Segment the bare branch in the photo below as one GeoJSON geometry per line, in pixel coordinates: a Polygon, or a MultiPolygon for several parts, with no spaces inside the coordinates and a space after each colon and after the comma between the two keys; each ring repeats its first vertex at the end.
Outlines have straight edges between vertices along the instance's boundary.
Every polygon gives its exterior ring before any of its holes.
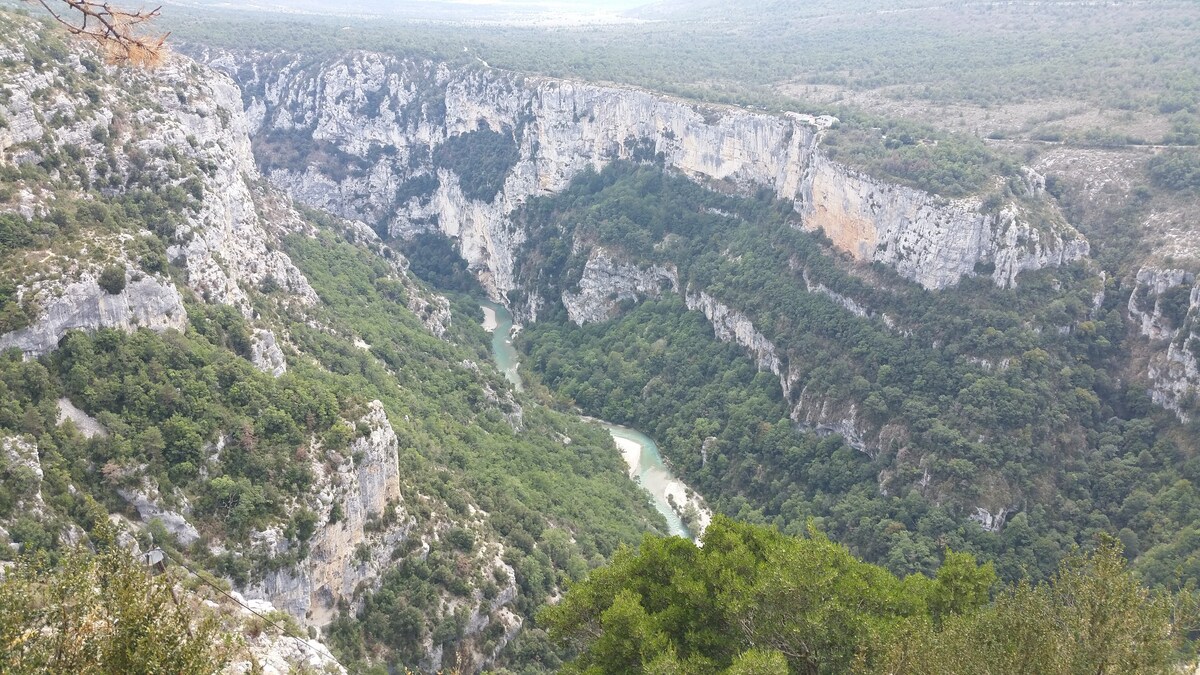
{"type": "Polygon", "coordinates": [[[47,12],[71,34],[92,40],[103,50],[107,58],[113,63],[151,66],[160,62],[165,50],[164,43],[169,34],[154,36],[141,35],[140,30],[149,22],[160,15],[161,6],[149,11],[142,10],[130,11],[110,5],[107,1],[89,0],[25,0],[39,3],[47,12]]]}

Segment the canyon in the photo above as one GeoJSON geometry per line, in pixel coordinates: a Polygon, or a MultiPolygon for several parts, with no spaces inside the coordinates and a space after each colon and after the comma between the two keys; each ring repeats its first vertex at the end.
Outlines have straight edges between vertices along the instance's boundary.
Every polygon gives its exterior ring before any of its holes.
{"type": "MultiPolygon", "coordinates": [[[[714,339],[739,345],[760,372],[769,373],[788,409],[783,422],[843,441],[872,462],[894,450],[911,486],[930,487],[926,458],[902,457],[911,428],[870,419],[866,405],[810,391],[798,360],[772,326],[714,289],[689,284],[675,263],[648,263],[627,250],[580,240],[566,243],[583,261],[578,281],[540,295],[519,276],[527,236],[521,209],[615,162],[660,166],[717,193],[750,197],[764,192],[788,205],[791,227],[819,234],[848,270],[888,267],[917,292],[940,292],[977,277],[1004,289],[1020,285],[1021,274],[1072,265],[1089,275],[1089,243],[1065,218],[1041,175],[1025,168],[1008,198],[998,205],[980,196],[948,198],[882,180],[831,160],[822,153],[821,137],[836,119],[696,103],[633,87],[583,82],[362,52],[314,61],[291,54],[188,49],[199,62],[174,55],[157,71],[114,74],[75,51],[60,70],[29,68],[13,76],[0,103],[0,152],[11,166],[51,165],[59,154],[80,156],[78,171],[106,197],[126,197],[165,175],[179,201],[161,236],[125,232],[98,216],[79,225],[87,246],[40,249],[7,270],[27,321],[0,334],[0,350],[15,349],[27,361],[53,354],[70,331],[152,331],[169,337],[195,330],[197,308],[226,307],[248,327],[240,355],[269,378],[314,377],[300,326],[353,346],[353,358],[385,360],[389,375],[404,378],[403,363],[372,344],[370,331],[333,326],[316,311],[326,300],[287,248],[291,239],[319,236],[313,212],[339,216],[339,237],[376,257],[375,290],[395,296],[443,346],[457,337],[450,300],[411,276],[399,247],[417,234],[447,237],[491,301],[491,327],[511,350],[511,321],[531,323],[559,303],[576,328],[612,321],[637,302],[674,296],[708,322],[714,339]],[[94,67],[103,73],[94,95],[82,93],[77,79],[94,67]],[[120,270],[118,289],[104,277],[120,270]]],[[[519,538],[502,541],[487,526],[498,506],[415,488],[400,459],[427,430],[372,397],[337,423],[354,435],[339,451],[310,435],[296,458],[314,476],[310,493],[281,507],[282,522],[254,529],[245,552],[279,565],[241,585],[246,600],[285,611],[307,626],[322,630],[383,586],[389,571],[406,562],[418,566],[452,535],[478,537],[479,546],[456,554],[455,565],[473,584],[436,597],[437,616],[459,619],[457,655],[422,628],[419,667],[434,672],[462,659],[473,668],[493,663],[528,622],[523,594],[536,582],[547,597],[558,597],[567,576],[533,582],[518,564],[544,550],[519,538]],[[301,512],[315,513],[315,533],[301,547],[287,529],[301,512]]],[[[1147,348],[1133,375],[1146,380],[1150,399],[1185,422],[1192,418],[1200,381],[1200,282],[1187,270],[1147,265],[1137,273],[1124,311],[1147,348]]],[[[110,472],[125,511],[116,521],[129,531],[158,522],[180,547],[199,546],[214,558],[238,549],[192,521],[195,504],[177,487],[141,479],[126,468],[110,472]]],[[[447,369],[480,392],[468,397],[474,413],[503,420],[513,435],[525,434],[536,396],[522,390],[514,359],[497,374],[464,357],[447,369]]],[[[987,535],[1001,535],[1023,501],[1000,477],[980,471],[967,515],[987,535]]],[[[24,181],[2,209],[25,222],[52,220],[58,203],[96,200],[82,187],[24,181]]],[[[856,295],[833,290],[800,270],[806,291],[898,336],[908,330],[872,303],[892,291],[885,283],[856,295]]],[[[4,433],[5,460],[41,477],[37,445],[4,433]]],[[[0,46],[0,57],[24,64],[39,36],[35,28],[17,26],[0,46]]],[[[57,404],[82,432],[103,439],[104,424],[64,397],[57,404]]],[[[203,450],[206,466],[221,467],[238,430],[221,428],[203,450]]],[[[710,516],[700,499],[674,481],[675,498],[697,504],[701,528],[710,516]]],[[[593,551],[560,555],[579,570],[602,555],[593,551]]],[[[435,469],[440,477],[467,464],[456,455],[435,469]]],[[[936,506],[947,497],[934,485],[921,495],[936,506]]],[[[39,492],[28,503],[37,516],[49,510],[39,492]]],[[[979,370],[1003,372],[1011,361],[1007,356],[979,370]]],[[[885,492],[889,467],[869,489],[885,492]]],[[[1048,327],[1068,336],[1079,324],[1048,327]]],[[[691,533],[671,519],[672,532],[691,533]]]]}
{"type": "MultiPolygon", "coordinates": [[[[449,236],[495,301],[514,289],[513,263],[525,235],[509,218],[530,197],[558,192],[580,173],[619,159],[655,161],[713,187],[748,194],[764,188],[794,206],[799,227],[824,232],[836,246],[860,260],[883,262],[929,289],[944,288],[986,266],[996,284],[1011,285],[1019,272],[1081,259],[1088,253],[1088,244],[1045,199],[1043,178],[1026,169],[1026,201],[1048,207],[1031,210],[1024,200],[1013,200],[995,212],[987,210],[981,198],[949,199],[875,179],[826,159],[818,148],[821,131],[837,120],[792,113],[777,116],[734,107],[697,104],[639,89],[523,75],[477,66],[460,67],[365,52],[314,63],[279,54],[202,51],[196,57],[230,74],[241,86],[252,135],[273,153],[284,151],[297,159],[288,165],[274,161],[265,174],[297,201],[371,224],[395,237],[433,230],[449,236]],[[514,153],[493,194],[475,195],[452,169],[436,160],[438,145],[483,130],[503,137],[514,153]],[[343,168],[322,167],[321,161],[335,161],[343,168]]],[[[513,309],[522,317],[535,315],[536,306],[513,309]]]]}

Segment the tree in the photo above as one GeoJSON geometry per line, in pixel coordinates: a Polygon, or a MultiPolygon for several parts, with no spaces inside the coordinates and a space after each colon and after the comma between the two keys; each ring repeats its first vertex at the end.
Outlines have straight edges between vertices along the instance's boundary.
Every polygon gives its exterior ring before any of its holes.
{"type": "Polygon", "coordinates": [[[213,614],[201,605],[175,599],[172,575],[150,576],[142,564],[120,547],[110,546],[95,554],[81,547],[68,552],[52,565],[46,556],[26,557],[7,569],[0,585],[0,644],[4,644],[4,672],[13,674],[63,672],[85,675],[105,673],[152,673],[209,674],[220,670],[230,657],[230,645],[213,614]]]}
{"type": "Polygon", "coordinates": [[[897,634],[872,672],[902,672],[928,674],[979,673],[1042,673],[1050,675],[1080,673],[1177,673],[1176,649],[1191,625],[1191,597],[1188,593],[1174,598],[1164,593],[1153,593],[1141,586],[1128,569],[1119,542],[1106,537],[1093,552],[1075,552],[1063,561],[1053,580],[1037,586],[1024,581],[1002,591],[993,603],[974,612],[947,617],[938,631],[930,622],[913,623],[908,631],[897,634]]]}
{"type": "Polygon", "coordinates": [[[97,284],[109,294],[116,295],[121,293],[124,289],[126,285],[125,271],[124,267],[117,265],[112,265],[105,268],[99,276],[97,284]]]}
{"type": "Polygon", "coordinates": [[[147,66],[157,64],[164,55],[167,35],[142,35],[141,29],[160,14],[160,9],[128,11],[97,0],[36,0],[56,21],[64,26],[69,33],[94,41],[113,63],[147,66]]]}
{"type": "Polygon", "coordinates": [[[637,553],[622,548],[609,566],[595,570],[585,581],[572,587],[559,604],[545,608],[537,618],[561,644],[579,656],[565,671],[595,673],[667,672],[784,673],[1051,673],[1174,673],[1176,648],[1190,625],[1192,595],[1155,594],[1142,587],[1128,570],[1118,542],[1103,540],[1094,552],[1069,555],[1052,581],[1037,586],[1025,581],[1005,588],[988,601],[995,574],[990,564],[979,566],[971,555],[951,552],[935,580],[915,573],[901,580],[883,568],[856,560],[846,549],[813,532],[808,538],[786,537],[771,528],[738,523],[717,516],[706,532],[702,549],[683,539],[646,537],[637,553]]]}
{"type": "Polygon", "coordinates": [[[944,562],[937,572],[936,583],[931,589],[928,602],[936,620],[949,615],[967,613],[987,604],[990,591],[996,580],[996,574],[992,562],[979,566],[973,555],[947,550],[944,562]]]}
{"type": "Polygon", "coordinates": [[[686,672],[696,667],[711,672],[764,673],[779,672],[780,665],[797,673],[846,672],[857,655],[883,642],[907,617],[925,613],[924,596],[929,580],[919,577],[903,582],[881,568],[855,560],[845,548],[814,532],[811,538],[788,538],[772,528],[742,524],[718,515],[706,530],[702,549],[683,539],[646,537],[636,554],[626,549],[617,553],[611,566],[596,570],[583,582],[573,587],[560,604],[544,609],[538,618],[553,637],[581,653],[573,668],[597,673],[664,672],[666,658],[686,672]]]}

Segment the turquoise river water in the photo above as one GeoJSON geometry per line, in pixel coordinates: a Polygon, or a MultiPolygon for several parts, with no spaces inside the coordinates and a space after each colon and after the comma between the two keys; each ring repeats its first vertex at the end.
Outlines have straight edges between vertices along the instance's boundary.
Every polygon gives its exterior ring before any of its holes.
{"type": "MultiPolygon", "coordinates": [[[[609,431],[629,468],[630,478],[637,482],[648,492],[654,507],[666,520],[670,534],[690,538],[699,535],[690,530],[671,506],[668,494],[678,505],[686,504],[691,491],[670,472],[653,440],[639,431],[600,420],[593,420],[609,431]]],[[[513,322],[511,313],[501,305],[486,301],[480,303],[485,315],[484,327],[492,332],[492,354],[497,367],[505,377],[519,391],[523,388],[518,369],[518,354],[512,342],[513,322]]]]}

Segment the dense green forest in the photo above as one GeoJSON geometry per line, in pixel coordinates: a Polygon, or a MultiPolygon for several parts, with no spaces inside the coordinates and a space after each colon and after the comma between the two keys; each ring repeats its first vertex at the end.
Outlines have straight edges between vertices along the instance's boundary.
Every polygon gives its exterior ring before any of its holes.
{"type": "Polygon", "coordinates": [[[787,537],[770,528],[717,518],[705,532],[702,548],[682,539],[644,538],[638,550],[621,549],[612,562],[569,590],[563,601],[540,612],[553,637],[573,647],[578,655],[562,672],[596,675],[649,672],[754,674],[893,673],[1176,673],[1176,653],[1194,618],[1194,595],[1150,594],[1128,570],[1119,543],[1104,538],[1093,551],[1074,550],[1045,584],[997,584],[991,564],[979,566],[970,555],[950,552],[934,578],[916,574],[899,579],[885,569],[855,560],[845,548],[814,532],[805,537],[787,537]]]}
{"type": "Polygon", "coordinates": [[[1020,289],[998,289],[985,280],[969,280],[934,294],[875,267],[870,286],[815,235],[794,229],[789,209],[765,197],[753,200],[721,196],[653,166],[616,165],[581,177],[559,196],[532,200],[517,216],[530,234],[520,262],[525,290],[511,298],[519,307],[532,292],[552,302],[521,335],[526,367],[566,403],[652,435],[683,476],[725,514],[799,533],[810,519],[856,554],[901,574],[935,571],[945,545],[993,561],[1002,579],[1047,578],[1070,549],[1103,532],[1120,538],[1139,572],[1155,584],[1170,585],[1200,572],[1193,528],[1200,504],[1194,434],[1155,411],[1144,391],[1114,377],[1127,339],[1118,287],[1110,285],[1101,306],[1093,306],[1100,280],[1083,264],[1024,275],[1020,289]],[[793,384],[785,393],[773,374],[758,372],[747,355],[716,341],[707,321],[673,294],[632,308],[610,322],[576,327],[555,299],[576,285],[593,244],[638,263],[676,264],[681,288],[704,292],[746,314],[786,358],[793,384]],[[801,421],[813,409],[852,415],[861,437],[854,450],[841,435],[816,436],[788,417],[797,405],[801,421]],[[1009,511],[1003,530],[991,533],[970,519],[978,506],[1009,511]],[[872,314],[857,317],[827,295],[829,289],[862,303],[872,314]],[[818,282],[827,292],[808,292],[818,282]]]}

